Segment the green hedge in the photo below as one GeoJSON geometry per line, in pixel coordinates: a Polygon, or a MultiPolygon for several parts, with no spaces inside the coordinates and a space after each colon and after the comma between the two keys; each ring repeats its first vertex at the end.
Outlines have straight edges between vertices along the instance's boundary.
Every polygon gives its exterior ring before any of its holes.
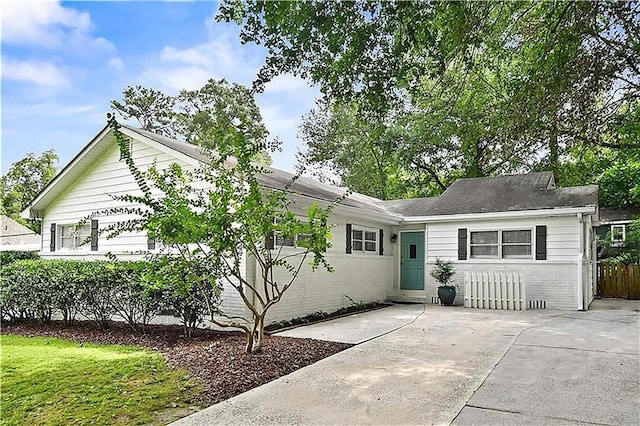
{"type": "Polygon", "coordinates": [[[29,251],[0,251],[0,267],[5,267],[18,260],[39,259],[39,256],[37,252],[29,251]]]}
{"type": "MultiPolygon", "coordinates": [[[[54,314],[59,313],[66,323],[73,321],[79,316],[92,321],[101,328],[106,328],[115,314],[123,318],[136,330],[142,329],[156,315],[162,310],[173,309],[184,324],[186,334],[192,335],[196,326],[202,322],[205,309],[198,309],[198,321],[185,321],[183,309],[185,305],[197,304],[201,308],[206,306],[206,302],[199,297],[155,284],[153,280],[157,268],[146,262],[118,262],[104,261],[52,260],[37,259],[33,260],[17,260],[0,270],[0,316],[11,321],[28,320],[51,321],[54,314]]],[[[216,305],[217,300],[210,300],[216,305]]]]}

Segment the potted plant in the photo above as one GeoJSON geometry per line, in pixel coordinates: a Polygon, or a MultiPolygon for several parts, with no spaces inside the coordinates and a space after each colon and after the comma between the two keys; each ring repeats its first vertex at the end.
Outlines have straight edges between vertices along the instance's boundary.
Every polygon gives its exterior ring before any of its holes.
{"type": "Polygon", "coordinates": [[[430,273],[433,278],[439,283],[438,290],[438,296],[442,305],[452,305],[456,295],[456,284],[450,284],[451,279],[455,273],[452,262],[448,261],[444,261],[438,258],[437,258],[433,269],[430,273]]]}

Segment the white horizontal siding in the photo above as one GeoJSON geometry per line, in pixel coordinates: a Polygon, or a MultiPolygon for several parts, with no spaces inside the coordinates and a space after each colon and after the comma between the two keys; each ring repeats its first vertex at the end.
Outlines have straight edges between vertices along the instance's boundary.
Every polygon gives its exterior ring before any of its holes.
{"type": "MultiPolygon", "coordinates": [[[[462,303],[464,295],[464,272],[504,273],[521,272],[526,283],[527,301],[534,300],[546,301],[548,309],[578,309],[578,257],[580,249],[580,227],[576,216],[488,220],[457,222],[430,223],[421,227],[426,233],[425,291],[404,291],[399,289],[398,283],[400,278],[397,272],[394,277],[394,284],[389,293],[392,297],[403,298],[411,298],[430,301],[437,296],[437,284],[430,274],[437,258],[453,261],[456,274],[453,279],[458,286],[456,303],[462,303]],[[547,228],[547,259],[542,261],[532,259],[471,259],[458,261],[458,228],[466,228],[471,231],[522,229],[530,229],[535,233],[535,227],[544,224],[547,228]]],[[[396,260],[395,269],[399,270],[398,252],[400,243],[394,249],[396,260]]],[[[532,252],[535,253],[535,234],[532,233],[533,244],[532,252]]],[[[406,228],[400,227],[396,231],[402,231],[406,228]]]]}
{"type": "MultiPolygon", "coordinates": [[[[427,225],[427,261],[433,261],[437,258],[453,260],[457,260],[458,245],[457,232],[458,228],[466,228],[470,231],[497,230],[522,229],[530,229],[534,231],[532,238],[535,244],[535,226],[542,225],[547,225],[547,261],[560,261],[575,262],[579,253],[580,229],[576,216],[567,216],[565,217],[531,218],[519,219],[485,220],[479,221],[431,223],[427,225]]],[[[502,260],[506,262],[524,263],[528,260],[502,260]]],[[[474,259],[468,262],[484,262],[484,260],[474,259]]]]}
{"type": "MultiPolygon", "coordinates": [[[[147,249],[147,235],[126,233],[112,239],[107,239],[105,233],[99,236],[98,252],[91,252],[88,244],[73,251],[58,250],[50,253],[50,227],[53,222],[59,225],[76,223],[92,213],[126,205],[112,199],[111,195],[141,194],[124,161],[120,161],[120,151],[115,143],[100,157],[59,197],[45,210],[42,229],[43,237],[42,255],[60,257],[80,256],[101,257],[108,252],[118,254],[147,249]]],[[[139,141],[133,140],[132,155],[137,167],[145,170],[155,162],[158,168],[163,168],[175,162],[176,159],[139,141]]],[[[98,216],[100,229],[123,220],[131,218],[124,215],[98,216]]],[[[135,207],[135,204],[126,204],[127,207],[135,207]]]]}

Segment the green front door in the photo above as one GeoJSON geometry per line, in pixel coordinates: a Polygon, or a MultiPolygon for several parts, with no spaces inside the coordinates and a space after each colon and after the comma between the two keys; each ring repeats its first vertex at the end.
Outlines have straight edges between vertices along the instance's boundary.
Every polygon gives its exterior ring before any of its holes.
{"type": "Polygon", "coordinates": [[[425,236],[423,231],[417,232],[401,232],[401,283],[400,288],[404,290],[424,290],[424,274],[425,236]]]}

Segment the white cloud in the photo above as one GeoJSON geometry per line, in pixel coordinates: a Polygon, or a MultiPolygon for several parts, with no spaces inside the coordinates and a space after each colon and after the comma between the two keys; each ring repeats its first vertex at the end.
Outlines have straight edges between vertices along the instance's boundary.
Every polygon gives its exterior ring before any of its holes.
{"type": "Polygon", "coordinates": [[[2,79],[34,83],[41,86],[56,87],[63,87],[69,85],[69,80],[63,70],[55,65],[50,63],[39,61],[26,61],[16,60],[5,57],[2,63],[2,79]]]}
{"type": "Polygon", "coordinates": [[[168,68],[156,67],[143,70],[141,74],[143,80],[151,82],[151,87],[157,88],[170,94],[175,93],[183,89],[192,90],[198,89],[204,85],[208,79],[214,77],[205,69],[195,66],[184,66],[168,68]]]}
{"type": "Polygon", "coordinates": [[[258,49],[247,46],[240,46],[236,36],[226,32],[218,33],[212,40],[183,49],[179,49],[173,46],[165,46],[160,52],[156,62],[141,71],[142,77],[154,86],[173,92],[183,89],[193,89],[202,87],[210,77],[218,79],[225,78],[234,82],[250,86],[265,56],[258,49]]]}
{"type": "Polygon", "coordinates": [[[72,103],[52,101],[48,101],[37,103],[32,102],[12,102],[11,107],[5,110],[6,117],[13,121],[35,116],[41,117],[50,117],[54,118],[65,117],[72,117],[82,115],[83,117],[89,114],[99,113],[103,115],[102,111],[98,111],[96,105],[77,103],[72,103]]]}
{"type": "Polygon", "coordinates": [[[48,48],[56,48],[63,45],[75,48],[100,49],[114,50],[113,44],[102,37],[94,38],[90,35],[93,26],[89,13],[80,11],[60,5],[58,1],[23,1],[2,0],[2,5],[2,43],[12,45],[31,45],[48,48]]]}
{"type": "Polygon", "coordinates": [[[276,77],[265,85],[264,94],[272,94],[286,92],[298,93],[301,92],[307,92],[311,90],[311,86],[303,79],[289,74],[284,74],[276,77]]]}
{"type": "Polygon", "coordinates": [[[117,57],[111,57],[108,62],[108,66],[118,71],[122,71],[124,68],[124,64],[121,58],[117,57]]]}

